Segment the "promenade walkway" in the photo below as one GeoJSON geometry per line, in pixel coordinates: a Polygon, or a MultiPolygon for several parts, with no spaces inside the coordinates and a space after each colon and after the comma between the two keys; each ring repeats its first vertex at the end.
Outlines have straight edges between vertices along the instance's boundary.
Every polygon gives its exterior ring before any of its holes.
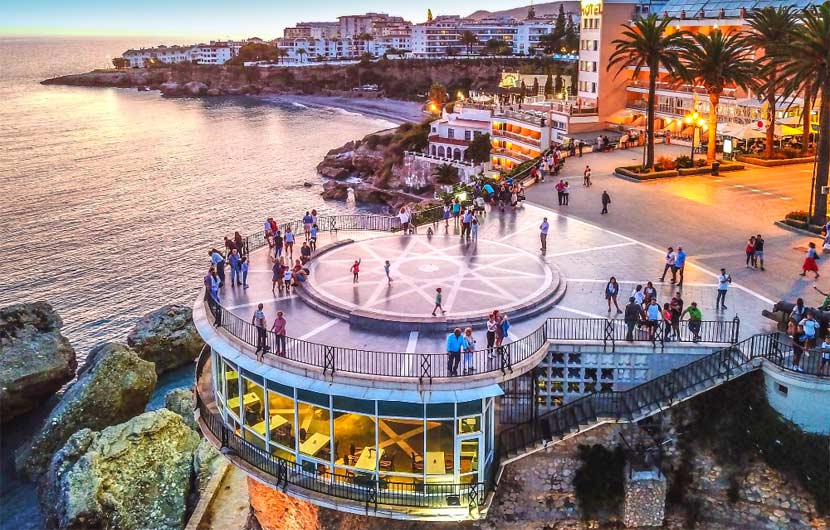
{"type": "MultiPolygon", "coordinates": [[[[663,268],[663,250],[606,228],[560,214],[545,208],[526,204],[514,211],[490,210],[480,217],[481,227],[477,241],[461,240],[460,228],[451,221],[448,227],[438,222],[431,240],[424,235],[427,227],[421,227],[417,236],[372,232],[320,233],[318,249],[336,240],[360,239],[360,257],[346,247],[333,251],[331,262],[313,265],[309,281],[339,299],[347,310],[387,304],[396,313],[419,313],[428,318],[431,307],[428,301],[436,287],[442,287],[449,318],[454,311],[503,309],[534,292],[534,285],[544,285],[547,270],[554,270],[567,284],[567,291],[552,309],[514,324],[508,337],[513,341],[535,331],[546,317],[619,318],[615,313],[609,314],[603,292],[608,278],[615,275],[621,284],[620,306],[624,306],[633,287],[654,280],[660,302],[667,302],[677,289],[669,283],[657,283],[663,268]],[[540,252],[539,225],[545,216],[551,224],[547,253],[540,252]],[[357,256],[362,258],[359,284],[353,286],[349,265],[357,256]],[[382,263],[391,260],[391,276],[400,280],[387,286],[382,263]]],[[[445,351],[446,331],[369,329],[351,325],[344,319],[312,308],[295,294],[271,293],[271,261],[266,248],[252,254],[248,289],[227,285],[220,291],[222,305],[249,323],[258,303],[263,303],[269,326],[279,310],[286,312],[288,336],[318,343],[371,350],[413,353],[445,351]]],[[[687,267],[682,295],[686,305],[696,300],[703,311],[703,320],[730,320],[737,314],[741,318],[741,337],[773,329],[771,322],[761,316],[761,310],[770,308],[773,301],[736,281],[727,298],[728,311],[715,311],[716,284],[714,271],[698,265],[692,252],[692,261],[687,267]]],[[[473,328],[480,348],[485,344],[485,320],[473,328]]],[[[532,190],[542,197],[549,183],[532,190]]],[[[579,190],[574,190],[572,202],[579,201],[579,190]]],[[[643,220],[644,226],[653,226],[657,221],[643,220]]]]}
{"type": "MultiPolygon", "coordinates": [[[[802,164],[772,168],[749,166],[743,171],[721,173],[718,177],[703,175],[665,179],[648,182],[632,182],[612,175],[614,167],[640,163],[643,150],[638,148],[608,153],[588,154],[581,158],[568,159],[561,176],[570,182],[571,194],[569,207],[558,207],[553,179],[532,187],[527,191],[528,201],[637,240],[661,250],[669,246],[682,245],[692,261],[712,271],[727,268],[737,283],[770,299],[794,299],[803,295],[808,305],[818,305],[823,298],[811,288],[817,283],[798,276],[808,242],[813,239],[778,227],[773,223],[792,210],[806,210],[809,202],[812,164],[802,164]],[[744,247],[749,236],[759,233],[765,238],[765,272],[744,269],[744,247]],[[612,200],[608,215],[600,215],[602,190],[608,190],[612,200]],[[587,189],[582,187],[582,175],[585,165],[591,165],[594,185],[587,189]]],[[[657,154],[673,157],[687,153],[689,147],[657,145],[657,154]]],[[[825,292],[829,288],[822,277],[817,284],[825,292]]]]}

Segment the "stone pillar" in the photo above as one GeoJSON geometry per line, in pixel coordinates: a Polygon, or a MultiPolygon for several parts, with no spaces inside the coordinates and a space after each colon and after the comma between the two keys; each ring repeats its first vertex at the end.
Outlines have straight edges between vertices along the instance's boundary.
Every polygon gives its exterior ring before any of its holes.
{"type": "Polygon", "coordinates": [[[635,527],[662,526],[665,514],[665,504],[667,489],[666,477],[656,469],[641,471],[633,471],[627,463],[625,471],[626,476],[624,504],[623,509],[623,522],[626,527],[635,527]]]}
{"type": "Polygon", "coordinates": [[[261,483],[251,478],[247,478],[248,484],[250,504],[256,518],[263,530],[314,530],[319,527],[318,518],[318,508],[311,504],[294,498],[261,483]]]}

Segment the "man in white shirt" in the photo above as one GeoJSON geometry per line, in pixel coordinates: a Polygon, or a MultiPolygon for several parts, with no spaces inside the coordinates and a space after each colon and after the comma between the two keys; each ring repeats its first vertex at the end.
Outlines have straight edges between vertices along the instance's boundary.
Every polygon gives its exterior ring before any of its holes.
{"type": "Polygon", "coordinates": [[[725,305],[725,300],[727,292],[732,280],[731,275],[727,274],[726,270],[722,268],[718,277],[718,290],[715,307],[717,310],[720,305],[720,309],[724,310],[728,309],[725,305]]]}
{"type": "Polygon", "coordinates": [[[539,228],[540,228],[540,232],[541,248],[542,251],[546,251],[546,242],[549,229],[549,223],[547,217],[545,217],[539,228]]]}
{"type": "Polygon", "coordinates": [[[668,271],[672,270],[673,278],[673,282],[675,274],[674,269],[676,258],[676,254],[672,246],[667,248],[667,253],[665,257],[665,261],[664,270],[659,282],[664,282],[666,274],[668,271]]]}

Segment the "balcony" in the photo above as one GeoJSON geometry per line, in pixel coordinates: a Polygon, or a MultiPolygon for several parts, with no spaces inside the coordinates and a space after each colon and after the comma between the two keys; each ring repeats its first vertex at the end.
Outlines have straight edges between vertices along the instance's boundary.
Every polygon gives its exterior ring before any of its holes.
{"type": "Polygon", "coordinates": [[[497,112],[493,115],[496,121],[500,118],[519,122],[527,124],[540,128],[545,127],[547,123],[546,116],[540,112],[502,110],[497,112]]]}
{"type": "Polygon", "coordinates": [[[497,155],[507,157],[521,162],[534,160],[534,157],[515,151],[503,148],[491,148],[491,155],[497,155]]]}
{"type": "Polygon", "coordinates": [[[493,137],[507,138],[531,145],[536,147],[541,148],[541,140],[515,133],[503,130],[497,129],[493,129],[491,133],[493,137]]]}
{"type": "MultiPolygon", "coordinates": [[[[686,84],[678,84],[661,81],[656,82],[656,91],[673,92],[681,94],[696,94],[709,97],[706,90],[701,86],[686,84]]],[[[645,80],[632,80],[627,89],[632,92],[647,93],[648,89],[648,82],[645,80]]],[[[736,95],[736,88],[725,88],[721,98],[734,99],[736,95]]]]}

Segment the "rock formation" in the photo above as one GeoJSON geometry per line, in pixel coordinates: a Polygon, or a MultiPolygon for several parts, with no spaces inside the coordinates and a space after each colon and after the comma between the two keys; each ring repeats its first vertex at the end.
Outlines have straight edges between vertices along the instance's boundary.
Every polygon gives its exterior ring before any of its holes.
{"type": "Polygon", "coordinates": [[[40,432],[36,434],[30,445],[18,453],[16,461],[18,470],[24,472],[31,478],[35,478],[45,472],[53,455],[68,439],[75,432],[85,428],[97,430],[126,421],[144,410],[156,383],[156,373],[153,363],[142,360],[130,349],[122,345],[110,343],[97,347],[91,354],[95,360],[67,390],[60,402],[46,419],[40,432]]]}
{"type": "Polygon", "coordinates": [[[70,343],[60,332],[63,323],[58,315],[48,303],[38,302],[30,304],[16,304],[0,309],[0,423],[4,423],[31,410],[43,402],[74,377],[77,364],[75,352],[70,343]]]}
{"type": "Polygon", "coordinates": [[[74,434],[54,456],[40,488],[40,502],[47,528],[74,529],[166,530],[181,529],[185,523],[187,497],[191,489],[192,459],[200,438],[179,416],[165,409],[155,411],[142,414],[124,423],[109,427],[100,432],[84,429],[74,434]]]}
{"type": "Polygon", "coordinates": [[[200,432],[194,417],[193,390],[186,388],[180,388],[169,391],[165,396],[165,408],[181,416],[187,425],[195,431],[200,432]]]}
{"type": "Polygon", "coordinates": [[[264,485],[254,479],[248,478],[248,486],[252,512],[263,530],[308,529],[318,529],[318,509],[315,505],[298,500],[279,491],[264,485]]]}
{"type": "Polygon", "coordinates": [[[156,373],[161,374],[169,370],[192,362],[198,355],[204,345],[192,321],[192,308],[179,305],[168,305],[143,316],[129,334],[127,338],[128,345],[133,348],[142,359],[155,363],[156,373]]]}

